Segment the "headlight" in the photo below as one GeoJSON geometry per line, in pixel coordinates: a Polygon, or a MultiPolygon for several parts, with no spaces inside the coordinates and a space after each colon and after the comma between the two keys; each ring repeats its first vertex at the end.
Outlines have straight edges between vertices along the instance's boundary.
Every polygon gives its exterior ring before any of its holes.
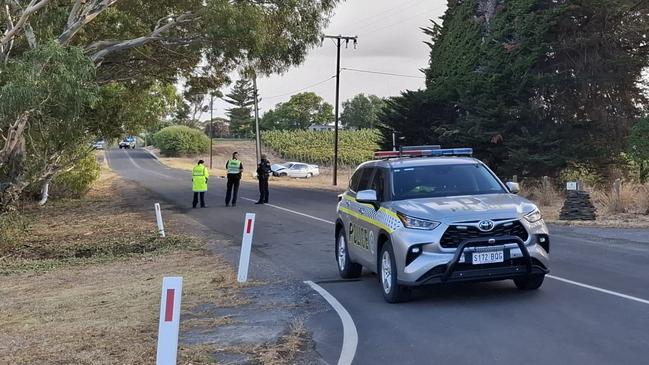
{"type": "Polygon", "coordinates": [[[528,222],[533,223],[538,221],[542,219],[542,215],[540,211],[537,209],[536,209],[531,212],[525,215],[524,217],[528,222]]]}
{"type": "Polygon", "coordinates": [[[405,227],[407,228],[423,230],[432,230],[436,228],[440,225],[440,222],[411,217],[397,211],[397,215],[405,227]]]}

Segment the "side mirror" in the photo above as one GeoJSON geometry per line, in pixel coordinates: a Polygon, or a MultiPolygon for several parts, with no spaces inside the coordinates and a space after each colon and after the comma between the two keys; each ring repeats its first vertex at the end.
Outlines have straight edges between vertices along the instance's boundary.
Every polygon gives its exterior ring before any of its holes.
{"type": "Polygon", "coordinates": [[[370,204],[376,206],[378,202],[377,193],[375,190],[364,190],[357,192],[356,197],[357,202],[365,204],[370,204]]]}
{"type": "Polygon", "coordinates": [[[518,194],[520,190],[520,187],[518,183],[514,182],[507,182],[506,185],[510,192],[514,194],[518,194]]]}

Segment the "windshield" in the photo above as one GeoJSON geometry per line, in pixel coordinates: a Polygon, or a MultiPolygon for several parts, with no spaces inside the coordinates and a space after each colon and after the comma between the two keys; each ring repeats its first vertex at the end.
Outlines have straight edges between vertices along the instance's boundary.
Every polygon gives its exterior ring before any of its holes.
{"type": "Polygon", "coordinates": [[[506,192],[497,179],[481,164],[462,164],[458,165],[438,165],[393,169],[393,200],[398,200],[437,197],[504,193],[506,192]]]}

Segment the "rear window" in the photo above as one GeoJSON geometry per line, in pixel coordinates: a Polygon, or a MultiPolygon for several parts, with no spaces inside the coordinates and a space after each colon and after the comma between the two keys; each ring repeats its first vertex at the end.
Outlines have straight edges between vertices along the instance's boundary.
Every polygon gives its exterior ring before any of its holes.
{"type": "Polygon", "coordinates": [[[393,200],[470,195],[505,193],[506,192],[498,180],[481,164],[461,164],[459,165],[438,165],[393,169],[393,200]]]}

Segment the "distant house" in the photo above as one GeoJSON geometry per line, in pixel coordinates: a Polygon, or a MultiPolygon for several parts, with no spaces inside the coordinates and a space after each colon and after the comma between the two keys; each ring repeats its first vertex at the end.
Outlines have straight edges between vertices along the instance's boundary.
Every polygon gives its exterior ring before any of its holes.
{"type": "MultiPolygon", "coordinates": [[[[335,125],[333,122],[326,124],[312,124],[308,127],[307,128],[308,131],[319,131],[317,132],[324,131],[332,131],[335,129],[335,125]]],[[[339,129],[343,129],[341,125],[339,125],[339,129]]]]}

